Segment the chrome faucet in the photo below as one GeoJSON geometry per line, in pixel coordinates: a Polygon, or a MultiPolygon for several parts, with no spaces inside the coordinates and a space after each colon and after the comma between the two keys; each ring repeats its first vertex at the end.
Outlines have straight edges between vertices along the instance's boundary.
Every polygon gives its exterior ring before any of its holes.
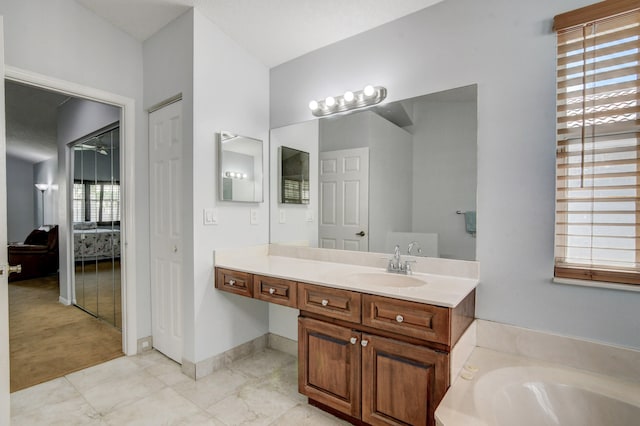
{"type": "Polygon", "coordinates": [[[412,255],[412,253],[411,253],[414,247],[417,245],[417,253],[418,255],[422,253],[421,247],[417,241],[411,241],[408,245],[407,255],[412,255]]]}
{"type": "Polygon", "coordinates": [[[409,260],[402,261],[400,253],[400,246],[396,245],[394,249],[394,254],[392,258],[388,262],[387,268],[387,272],[394,273],[403,274],[407,275],[412,273],[411,263],[415,263],[415,261],[409,260]]]}

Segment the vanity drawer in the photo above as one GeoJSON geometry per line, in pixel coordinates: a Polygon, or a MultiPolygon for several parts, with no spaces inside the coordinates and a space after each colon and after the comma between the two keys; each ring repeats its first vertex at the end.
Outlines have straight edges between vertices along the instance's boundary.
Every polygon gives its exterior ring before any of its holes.
{"type": "Polygon", "coordinates": [[[215,286],[217,289],[252,298],[253,294],[252,274],[224,269],[220,268],[216,268],[216,273],[215,286]]]}
{"type": "Polygon", "coordinates": [[[255,298],[269,302],[283,305],[294,308],[297,307],[297,283],[293,281],[278,278],[254,275],[253,280],[254,289],[253,293],[255,298]]]}
{"type": "Polygon", "coordinates": [[[442,307],[372,295],[363,294],[363,315],[362,324],[376,328],[428,341],[441,343],[449,345],[450,337],[450,309],[442,307]]]}
{"type": "Polygon", "coordinates": [[[351,322],[359,323],[361,319],[361,294],[356,292],[302,283],[298,283],[298,308],[302,311],[306,311],[351,322]]]}

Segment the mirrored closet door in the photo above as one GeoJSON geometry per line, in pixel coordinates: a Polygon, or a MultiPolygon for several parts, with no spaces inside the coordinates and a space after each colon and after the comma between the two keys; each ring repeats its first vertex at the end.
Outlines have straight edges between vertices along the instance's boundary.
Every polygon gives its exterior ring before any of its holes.
{"type": "Polygon", "coordinates": [[[72,146],[73,160],[73,194],[72,201],[73,223],[73,254],[75,269],[75,305],[121,330],[121,326],[120,226],[121,205],[120,190],[119,143],[119,127],[113,127],[72,146]]]}

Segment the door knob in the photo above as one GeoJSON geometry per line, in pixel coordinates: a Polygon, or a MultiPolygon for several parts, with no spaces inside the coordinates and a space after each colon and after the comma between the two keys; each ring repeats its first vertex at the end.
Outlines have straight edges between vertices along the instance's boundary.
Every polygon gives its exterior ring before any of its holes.
{"type": "Polygon", "coordinates": [[[22,271],[22,267],[20,263],[19,265],[9,266],[8,269],[9,274],[14,273],[21,273],[22,271]]]}
{"type": "Polygon", "coordinates": [[[355,234],[357,236],[364,237],[366,235],[364,231],[361,231],[355,234]]]}

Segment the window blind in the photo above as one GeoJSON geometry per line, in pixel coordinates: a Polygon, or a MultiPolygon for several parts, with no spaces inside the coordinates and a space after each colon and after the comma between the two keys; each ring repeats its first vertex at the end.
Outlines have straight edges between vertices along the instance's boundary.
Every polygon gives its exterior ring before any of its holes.
{"type": "MultiPolygon", "coordinates": [[[[595,16],[586,8],[580,9],[581,16],[589,19],[576,25],[576,19],[568,19],[572,26],[565,28],[558,27],[559,17],[570,18],[571,13],[556,16],[557,44],[557,139],[556,194],[555,277],[604,281],[640,285],[640,172],[639,168],[640,114],[639,92],[640,54],[640,2],[628,2],[635,10],[608,12],[603,16],[595,16]]],[[[606,1],[593,6],[595,8],[614,3],[606,1]]]]}

